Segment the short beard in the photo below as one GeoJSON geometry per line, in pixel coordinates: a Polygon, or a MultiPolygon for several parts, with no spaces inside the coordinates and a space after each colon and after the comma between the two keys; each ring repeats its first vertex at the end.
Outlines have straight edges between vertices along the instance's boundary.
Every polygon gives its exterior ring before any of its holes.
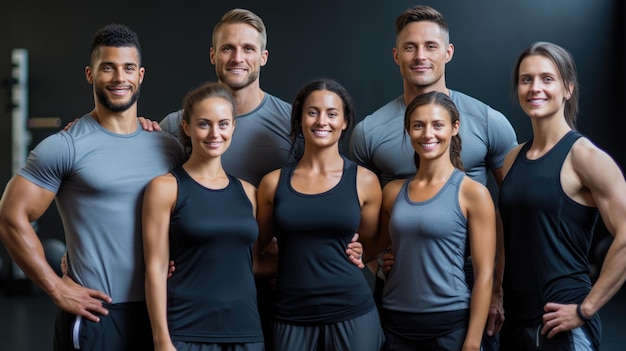
{"type": "Polygon", "coordinates": [[[103,90],[97,87],[95,91],[98,101],[106,108],[112,112],[123,112],[129,109],[132,105],[136,103],[140,95],[140,87],[138,86],[136,91],[133,94],[130,99],[127,103],[119,104],[115,104],[109,100],[103,90]]]}
{"type": "Polygon", "coordinates": [[[237,91],[247,87],[257,80],[259,76],[259,72],[257,71],[256,73],[249,76],[248,79],[241,83],[238,82],[234,84],[227,79],[226,79],[225,75],[219,74],[218,75],[218,80],[222,83],[226,85],[232,91],[237,91]]]}

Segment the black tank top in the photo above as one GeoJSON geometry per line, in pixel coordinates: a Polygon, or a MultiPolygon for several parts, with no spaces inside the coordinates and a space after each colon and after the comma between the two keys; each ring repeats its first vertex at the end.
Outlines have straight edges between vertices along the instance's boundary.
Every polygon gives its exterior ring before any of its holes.
{"type": "Polygon", "coordinates": [[[532,143],[532,139],[523,145],[516,159],[504,180],[499,192],[499,207],[504,227],[505,257],[505,271],[503,284],[505,309],[507,322],[514,325],[527,327],[540,325],[544,306],[548,302],[570,304],[581,303],[591,289],[590,268],[587,257],[591,243],[595,224],[598,218],[598,209],[576,203],[564,192],[560,180],[561,168],[573,144],[582,135],[575,131],[570,131],[550,150],[539,159],[531,160],[525,156],[532,143]]]}
{"type": "Polygon", "coordinates": [[[215,190],[204,187],[191,178],[183,168],[179,167],[172,172],[178,181],[178,196],[170,224],[170,254],[176,265],[176,271],[168,281],[168,323],[172,340],[208,343],[243,343],[263,341],[256,300],[256,291],[252,267],[252,247],[258,236],[258,227],[253,214],[253,208],[239,180],[229,174],[229,183],[225,188],[215,190]]]}
{"type": "Polygon", "coordinates": [[[355,318],[371,311],[375,306],[371,291],[360,269],[351,263],[345,253],[347,246],[360,224],[360,205],[356,185],[357,165],[344,158],[344,169],[341,180],[335,187],[321,194],[308,195],[297,192],[291,185],[291,179],[297,162],[293,162],[282,169],[274,200],[274,224],[279,250],[279,267],[276,286],[276,319],[285,323],[302,324],[332,323],[355,318]]]}

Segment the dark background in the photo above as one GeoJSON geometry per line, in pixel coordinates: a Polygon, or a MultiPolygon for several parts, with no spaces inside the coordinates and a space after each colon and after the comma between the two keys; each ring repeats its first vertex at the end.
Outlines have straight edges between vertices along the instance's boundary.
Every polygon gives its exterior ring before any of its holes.
{"type": "MultiPolygon", "coordinates": [[[[139,114],[160,121],[167,113],[178,109],[186,92],[205,81],[216,79],[209,57],[212,28],[225,12],[234,7],[248,8],[262,17],[268,29],[269,62],[261,72],[261,88],[290,102],[299,88],[311,79],[322,77],[334,78],[346,86],[353,96],[359,120],[402,93],[402,86],[398,68],[392,58],[395,35],[394,23],[397,15],[417,2],[396,0],[386,1],[364,0],[358,1],[323,0],[304,2],[289,0],[252,1],[174,1],[157,5],[155,1],[122,1],[110,2],[9,0],[0,5],[0,81],[10,77],[11,48],[26,48],[29,53],[29,117],[60,117],[64,124],[93,109],[92,91],[84,76],[93,34],[101,26],[113,22],[127,24],[140,35],[146,74],[139,103],[139,114]]],[[[447,87],[472,95],[507,115],[516,130],[520,142],[530,138],[531,126],[515,101],[511,85],[511,69],[519,53],[534,41],[553,41],[572,52],[578,66],[581,95],[578,129],[614,157],[622,169],[626,161],[626,153],[621,142],[626,97],[625,34],[626,5],[623,0],[444,0],[420,2],[434,7],[445,15],[451,31],[451,41],[455,46],[454,58],[447,66],[447,87]]],[[[0,96],[0,190],[11,178],[11,114],[8,88],[3,83],[0,96]]],[[[40,238],[63,238],[63,231],[56,210],[53,206],[38,223],[40,238]]],[[[0,245],[0,259],[5,263],[0,271],[0,287],[8,274],[8,259],[4,247],[0,245]]],[[[58,129],[32,129],[33,145],[58,129]]],[[[599,225],[598,236],[606,235],[604,227],[599,225]]]]}

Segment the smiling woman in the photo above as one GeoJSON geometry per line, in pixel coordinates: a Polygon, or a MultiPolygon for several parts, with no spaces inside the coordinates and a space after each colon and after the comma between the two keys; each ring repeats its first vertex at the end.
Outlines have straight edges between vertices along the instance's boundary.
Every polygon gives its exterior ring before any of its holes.
{"type": "Polygon", "coordinates": [[[358,267],[361,257],[350,259],[346,256],[346,249],[357,232],[366,244],[376,234],[381,195],[380,186],[374,173],[357,165],[339,153],[339,140],[354,123],[354,111],[349,93],[334,80],[318,80],[305,85],[294,99],[291,118],[292,138],[304,137],[304,152],[301,158],[266,175],[260,183],[258,194],[259,249],[263,250],[276,235],[279,259],[276,286],[274,335],[274,350],[350,350],[379,351],[384,339],[371,291],[358,267]]]}
{"type": "Polygon", "coordinates": [[[503,221],[505,250],[504,301],[507,319],[501,334],[501,346],[507,350],[523,350],[522,345],[529,344],[536,345],[536,350],[598,350],[600,341],[600,321],[597,313],[617,292],[626,279],[626,182],[620,170],[611,157],[574,129],[578,105],[578,87],[576,69],[571,54],[558,45],[546,42],[536,42],[521,53],[514,67],[514,84],[517,89],[520,106],[530,119],[534,138],[512,150],[504,161],[505,177],[499,193],[499,203],[503,221]],[[593,286],[589,275],[590,271],[588,255],[599,213],[610,233],[616,237],[608,250],[601,273],[593,286]],[[539,261],[528,257],[542,257],[539,261]]]}

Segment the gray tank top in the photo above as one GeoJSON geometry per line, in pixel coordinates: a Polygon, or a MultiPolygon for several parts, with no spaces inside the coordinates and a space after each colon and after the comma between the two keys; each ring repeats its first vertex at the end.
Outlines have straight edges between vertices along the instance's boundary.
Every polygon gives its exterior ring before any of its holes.
{"type": "Polygon", "coordinates": [[[466,174],[456,168],[445,185],[431,198],[420,203],[410,200],[408,192],[408,185],[412,177],[405,181],[392,207],[389,227],[395,260],[395,264],[388,277],[383,292],[383,307],[388,310],[415,313],[447,312],[469,308],[470,290],[465,278],[464,268],[467,237],[467,220],[461,210],[458,199],[460,185],[466,174]]]}

